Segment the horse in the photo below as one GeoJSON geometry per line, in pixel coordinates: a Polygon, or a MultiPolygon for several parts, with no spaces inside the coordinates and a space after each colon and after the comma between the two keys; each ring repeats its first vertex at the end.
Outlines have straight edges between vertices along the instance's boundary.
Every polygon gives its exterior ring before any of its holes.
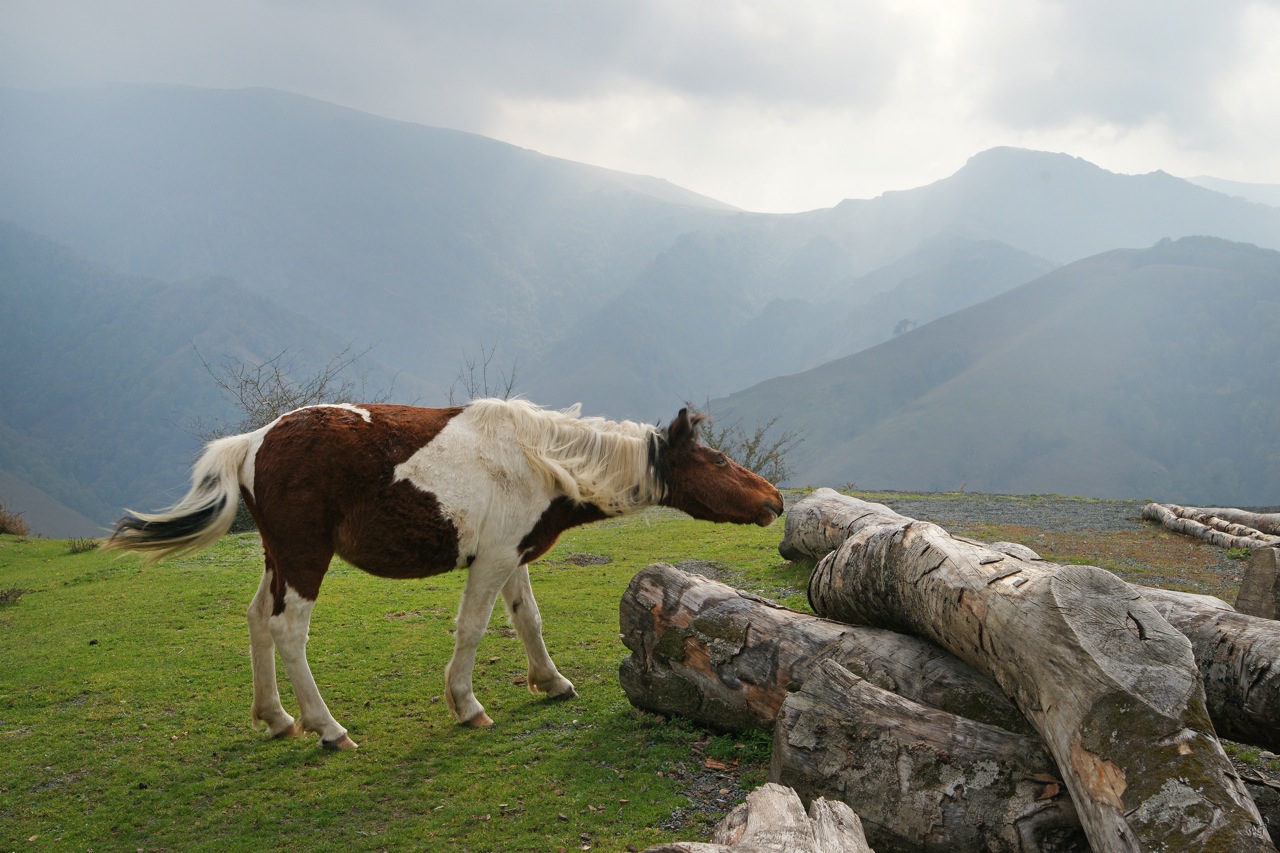
{"type": "Polygon", "coordinates": [[[527,689],[556,700],[577,696],[574,685],[558,671],[543,642],[541,617],[530,584],[528,564],[549,550],[566,529],[656,505],[672,507],[700,520],[768,526],[783,512],[783,498],[775,486],[699,440],[700,415],[683,408],[665,428],[580,415],[580,405],[559,412],[521,400],[479,399],[462,406],[434,408],[385,404],[324,404],[295,409],[256,431],[210,441],[193,467],[189,492],[169,509],[151,514],[126,510],[104,547],[139,552],[149,562],[210,547],[229,530],[242,497],[261,537],[266,567],[248,612],[253,678],[252,723],[265,725],[272,738],[317,733],[326,749],[353,749],[357,746],[322,699],[306,659],[310,616],[334,554],[369,573],[386,578],[423,578],[458,568],[468,572],[457,615],[454,651],[445,672],[448,712],[462,725],[479,728],[493,725],[471,686],[475,655],[500,592],[528,661],[527,689]],[[297,721],[282,706],[274,668],[277,650],[300,707],[297,721]]]}

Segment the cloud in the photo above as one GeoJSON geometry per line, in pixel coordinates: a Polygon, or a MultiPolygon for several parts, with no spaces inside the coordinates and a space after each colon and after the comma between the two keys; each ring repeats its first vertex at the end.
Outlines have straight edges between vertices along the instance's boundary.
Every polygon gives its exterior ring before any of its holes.
{"type": "Polygon", "coordinates": [[[857,0],[836,4],[814,0],[651,0],[639,3],[406,0],[117,0],[8,0],[0,6],[0,84],[33,88],[103,82],[159,82],[215,87],[265,86],[293,91],[394,118],[470,130],[559,156],[663,177],[747,208],[784,210],[823,206],[943,177],[985,146],[1018,145],[1068,151],[1116,170],[1214,173],[1243,180],[1280,180],[1273,153],[1280,141],[1280,74],[1273,56],[1280,39],[1280,0],[1193,1],[1011,0],[857,0]]]}

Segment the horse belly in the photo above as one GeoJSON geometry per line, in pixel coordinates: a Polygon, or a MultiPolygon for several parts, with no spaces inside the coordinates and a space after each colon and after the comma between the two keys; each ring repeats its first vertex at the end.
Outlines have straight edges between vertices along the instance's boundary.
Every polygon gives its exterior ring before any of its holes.
{"type": "Polygon", "coordinates": [[[449,571],[466,563],[460,559],[458,530],[443,511],[435,495],[421,491],[406,482],[393,483],[383,494],[349,509],[338,530],[337,553],[355,566],[374,575],[391,578],[421,578],[449,571]]]}

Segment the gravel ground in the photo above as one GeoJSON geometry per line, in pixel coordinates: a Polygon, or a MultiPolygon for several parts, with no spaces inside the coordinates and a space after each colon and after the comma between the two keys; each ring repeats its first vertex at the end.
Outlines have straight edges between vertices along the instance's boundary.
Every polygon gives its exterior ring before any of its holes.
{"type": "Polygon", "coordinates": [[[1141,511],[1146,502],[1127,500],[1106,500],[1053,496],[1013,496],[949,493],[933,497],[907,494],[897,495],[889,493],[880,495],[877,500],[900,514],[942,526],[979,523],[1028,526],[1055,533],[1069,533],[1081,531],[1132,531],[1142,528],[1141,511]]]}

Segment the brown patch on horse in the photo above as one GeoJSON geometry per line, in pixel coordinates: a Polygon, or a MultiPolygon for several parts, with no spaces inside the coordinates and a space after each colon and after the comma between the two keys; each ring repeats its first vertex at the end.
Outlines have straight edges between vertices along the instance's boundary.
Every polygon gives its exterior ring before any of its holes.
{"type": "Polygon", "coordinates": [[[553,547],[561,534],[566,530],[606,518],[608,514],[594,504],[580,504],[562,496],[555,499],[551,502],[531,531],[519,542],[520,563],[527,564],[537,559],[553,547]]]}
{"type": "Polygon", "coordinates": [[[336,407],[311,407],[285,416],[266,434],[255,460],[255,495],[250,506],[263,538],[268,564],[277,578],[272,590],[277,608],[283,608],[283,575],[299,596],[314,601],[334,552],[365,571],[387,577],[424,577],[454,569],[458,561],[457,533],[434,497],[405,482],[393,483],[394,469],[433,439],[462,408],[431,410],[405,406],[373,405],[362,407],[372,418],[367,422],[358,411],[336,407]]]}

